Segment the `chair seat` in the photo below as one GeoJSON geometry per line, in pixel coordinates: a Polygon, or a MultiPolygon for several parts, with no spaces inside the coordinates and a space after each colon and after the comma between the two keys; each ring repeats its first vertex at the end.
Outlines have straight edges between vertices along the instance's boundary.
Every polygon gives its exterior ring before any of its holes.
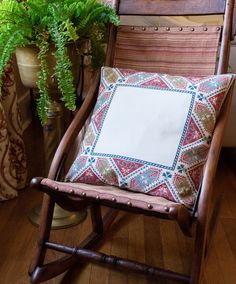
{"type": "Polygon", "coordinates": [[[86,196],[86,198],[97,199],[104,201],[113,202],[119,204],[136,208],[143,210],[148,210],[161,213],[169,213],[171,209],[179,209],[185,206],[168,200],[162,197],[155,196],[151,196],[146,194],[129,191],[123,189],[119,189],[118,187],[104,185],[104,186],[93,185],[81,183],[60,182],[45,178],[41,182],[41,184],[46,186],[55,191],[69,194],[69,195],[81,197],[86,196]]]}

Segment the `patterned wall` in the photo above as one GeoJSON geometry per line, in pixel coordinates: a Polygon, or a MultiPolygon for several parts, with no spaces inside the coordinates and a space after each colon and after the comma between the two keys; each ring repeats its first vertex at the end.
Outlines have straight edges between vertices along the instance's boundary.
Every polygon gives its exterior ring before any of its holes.
{"type": "Polygon", "coordinates": [[[17,191],[26,187],[27,172],[24,143],[22,137],[22,129],[20,121],[20,116],[18,107],[17,102],[16,87],[14,77],[13,66],[11,60],[6,69],[4,77],[3,84],[2,93],[0,99],[0,201],[2,201],[15,198],[18,194],[17,191]]]}

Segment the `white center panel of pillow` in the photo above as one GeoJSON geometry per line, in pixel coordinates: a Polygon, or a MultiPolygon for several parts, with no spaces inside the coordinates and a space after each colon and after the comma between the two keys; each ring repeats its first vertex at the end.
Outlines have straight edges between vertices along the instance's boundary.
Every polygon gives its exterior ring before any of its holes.
{"type": "Polygon", "coordinates": [[[100,134],[92,152],[95,154],[106,154],[122,158],[124,156],[139,160],[146,161],[167,167],[172,167],[178,154],[178,148],[183,138],[185,126],[188,122],[188,117],[190,110],[192,98],[192,94],[185,92],[179,92],[160,90],[149,88],[126,86],[120,86],[118,85],[113,96],[111,103],[102,126],[100,134]]]}

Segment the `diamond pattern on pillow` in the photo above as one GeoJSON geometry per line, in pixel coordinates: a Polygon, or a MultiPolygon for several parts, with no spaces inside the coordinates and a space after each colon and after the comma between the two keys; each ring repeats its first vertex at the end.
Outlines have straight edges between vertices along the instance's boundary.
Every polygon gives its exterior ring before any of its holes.
{"type": "Polygon", "coordinates": [[[89,125],[78,155],[71,167],[66,177],[67,181],[95,184],[107,184],[117,186],[129,190],[162,197],[175,202],[183,204],[189,208],[193,206],[200,186],[203,169],[207,156],[217,116],[233,80],[235,76],[230,74],[204,77],[184,77],[106,67],[102,67],[101,83],[97,102],[89,125]]]}

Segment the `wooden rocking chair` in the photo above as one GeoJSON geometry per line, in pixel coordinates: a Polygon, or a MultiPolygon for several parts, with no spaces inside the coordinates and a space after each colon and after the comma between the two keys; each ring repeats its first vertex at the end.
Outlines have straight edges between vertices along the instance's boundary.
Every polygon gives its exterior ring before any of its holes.
{"type": "MultiPolygon", "coordinates": [[[[47,179],[37,178],[32,179],[32,186],[38,190],[45,192],[43,202],[40,222],[39,237],[34,255],[29,271],[32,283],[38,283],[54,277],[64,272],[73,266],[79,261],[91,261],[111,265],[121,269],[148,274],[156,279],[165,278],[187,283],[199,283],[201,277],[214,219],[212,198],[213,194],[213,183],[220,151],[223,132],[229,111],[232,91],[232,87],[222,108],[216,125],[203,176],[200,193],[193,212],[189,211],[185,206],[162,198],[156,199],[144,194],[137,200],[136,193],[122,190],[111,186],[103,192],[101,187],[79,183],[73,183],[63,182],[62,175],[63,169],[70,155],[70,151],[74,142],[83,128],[95,105],[98,92],[100,73],[97,72],[84,102],[63,138],[54,157],[47,179]],[[134,213],[138,213],[176,221],[186,236],[192,236],[192,228],[194,223],[196,224],[195,239],[195,248],[190,276],[185,275],[125,259],[118,258],[89,250],[100,241],[105,232],[116,216],[118,209],[134,213]],[[88,206],[91,208],[92,232],[78,247],[70,247],[60,244],[54,243],[49,240],[53,212],[55,202],[68,211],[77,211],[88,206]],[[44,264],[45,254],[48,249],[63,252],[67,255],[50,263],[44,264]],[[102,219],[100,205],[111,208],[102,219]]],[[[234,35],[234,0],[197,0],[163,1],[137,0],[133,1],[125,0],[114,0],[113,5],[119,15],[159,16],[202,15],[220,14],[224,16],[224,26],[203,26],[163,28],[157,27],[139,27],[121,26],[117,28],[113,26],[109,26],[109,37],[106,61],[106,66],[111,66],[178,75],[200,76],[227,73],[230,42],[234,35]],[[157,39],[161,35],[167,35],[162,37],[169,45],[174,39],[175,44],[170,45],[165,54],[158,57],[158,53],[153,57],[153,49],[158,50],[158,39],[156,45],[152,43],[152,50],[148,48],[153,39],[157,39]],[[171,56],[175,49],[178,38],[187,52],[181,56],[171,56]],[[198,40],[206,43],[202,45],[200,60],[191,54],[191,50],[195,47],[198,40]],[[219,41],[221,41],[218,66],[216,61],[219,41]],[[140,45],[139,38],[144,39],[140,45]],[[124,31],[128,37],[123,36],[124,31]],[[129,44],[133,41],[137,44],[129,44]],[[172,57],[168,63],[168,57],[172,57]]]]}

